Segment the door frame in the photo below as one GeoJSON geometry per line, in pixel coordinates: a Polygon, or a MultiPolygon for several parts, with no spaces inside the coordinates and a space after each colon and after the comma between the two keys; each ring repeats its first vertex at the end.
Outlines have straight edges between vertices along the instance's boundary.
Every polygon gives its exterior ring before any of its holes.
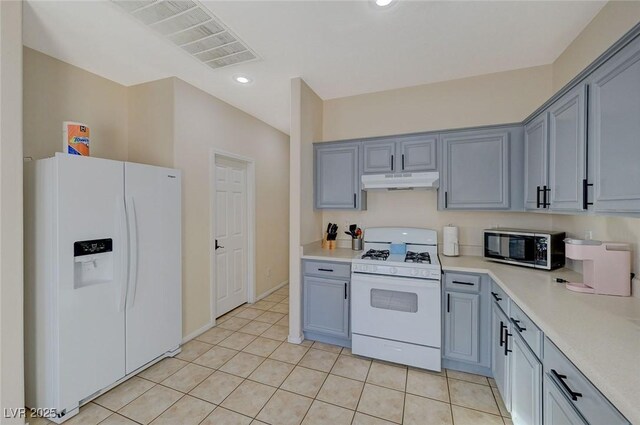
{"type": "Polygon", "coordinates": [[[216,158],[221,157],[245,163],[246,167],[247,211],[246,215],[247,227],[247,303],[255,303],[256,291],[255,246],[255,228],[256,224],[255,209],[255,190],[256,186],[255,177],[255,160],[252,158],[213,148],[210,150],[209,179],[209,220],[210,227],[209,240],[210,308],[210,321],[212,326],[215,326],[217,314],[216,298],[217,288],[214,257],[215,253],[215,206],[214,202],[216,190],[216,158]]]}

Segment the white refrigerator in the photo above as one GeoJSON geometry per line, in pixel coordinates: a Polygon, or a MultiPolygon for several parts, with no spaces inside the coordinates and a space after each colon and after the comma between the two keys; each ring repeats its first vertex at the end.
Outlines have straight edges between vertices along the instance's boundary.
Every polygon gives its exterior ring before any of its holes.
{"type": "Polygon", "coordinates": [[[55,422],[59,423],[76,414],[79,407],[124,379],[162,358],[179,352],[182,332],[181,293],[181,176],[178,170],[104,159],[58,154],[54,157],[25,164],[25,339],[26,405],[31,408],[55,409],[55,422]]]}

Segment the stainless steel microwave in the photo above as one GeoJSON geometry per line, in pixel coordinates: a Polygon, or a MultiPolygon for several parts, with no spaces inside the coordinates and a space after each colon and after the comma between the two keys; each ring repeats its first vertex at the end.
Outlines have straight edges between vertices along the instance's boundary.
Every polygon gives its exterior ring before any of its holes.
{"type": "Polygon", "coordinates": [[[531,230],[496,228],[484,230],[484,257],[489,260],[528,267],[551,270],[565,266],[565,232],[550,232],[531,230]]]}

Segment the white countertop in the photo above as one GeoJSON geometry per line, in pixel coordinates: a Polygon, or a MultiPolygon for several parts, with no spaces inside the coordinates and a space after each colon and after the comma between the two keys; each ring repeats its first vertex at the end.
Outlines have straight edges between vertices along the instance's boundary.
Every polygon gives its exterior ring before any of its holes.
{"type": "Polygon", "coordinates": [[[323,249],[321,246],[321,242],[315,242],[303,246],[303,259],[321,260],[325,261],[350,262],[354,259],[359,259],[364,251],[355,251],[349,248],[323,249]]]}
{"type": "MultiPolygon", "coordinates": [[[[443,270],[488,274],[540,328],[605,396],[634,424],[640,424],[640,298],[592,295],[573,292],[566,289],[564,285],[555,282],[556,277],[580,282],[582,278],[578,273],[565,269],[550,272],[530,269],[487,261],[480,257],[448,257],[440,255],[443,270]]],[[[359,257],[362,253],[346,249],[324,250],[316,243],[305,246],[303,258],[348,262],[359,257]]]]}

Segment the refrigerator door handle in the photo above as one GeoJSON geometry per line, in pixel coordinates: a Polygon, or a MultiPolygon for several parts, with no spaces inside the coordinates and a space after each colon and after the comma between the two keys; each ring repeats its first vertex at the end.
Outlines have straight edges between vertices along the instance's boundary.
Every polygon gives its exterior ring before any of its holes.
{"type": "Polygon", "coordinates": [[[118,311],[123,312],[125,307],[128,288],[128,270],[129,266],[128,262],[129,240],[127,228],[128,227],[125,200],[123,196],[117,198],[117,217],[119,225],[119,238],[122,242],[120,252],[120,261],[121,265],[120,280],[121,283],[118,304],[118,311]]]}
{"type": "Polygon", "coordinates": [[[126,310],[132,308],[134,303],[137,284],[138,248],[137,227],[137,219],[134,198],[130,197],[127,202],[128,206],[127,211],[128,220],[129,248],[129,271],[126,302],[126,310]]]}

